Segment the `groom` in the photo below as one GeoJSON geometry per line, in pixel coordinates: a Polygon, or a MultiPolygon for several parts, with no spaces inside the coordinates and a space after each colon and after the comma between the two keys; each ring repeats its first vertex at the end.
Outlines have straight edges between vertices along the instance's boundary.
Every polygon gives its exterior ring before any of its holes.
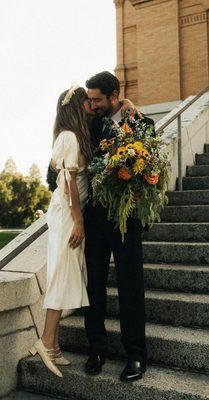
{"type": "MultiPolygon", "coordinates": [[[[118,287],[120,311],[120,322],[122,342],[127,355],[127,363],[120,376],[121,381],[130,381],[142,378],[143,374],[146,370],[147,354],[145,335],[145,312],[142,245],[141,239],[142,227],[138,219],[129,218],[124,244],[119,229],[114,229],[114,224],[107,219],[107,210],[100,205],[93,206],[91,197],[85,211],[86,258],[88,275],[88,291],[90,306],[85,309],[85,327],[90,346],[90,354],[85,366],[86,373],[95,375],[101,372],[108,351],[107,334],[104,323],[106,310],[106,290],[111,252],[113,252],[118,287]]],[[[109,72],[101,72],[89,79],[86,84],[92,109],[97,116],[93,121],[92,132],[92,141],[97,148],[101,140],[107,137],[109,133],[105,129],[102,118],[109,117],[118,122],[122,121],[121,106],[119,99],[120,87],[118,79],[109,72]]],[[[145,118],[144,122],[154,124],[152,120],[145,118]]]]}

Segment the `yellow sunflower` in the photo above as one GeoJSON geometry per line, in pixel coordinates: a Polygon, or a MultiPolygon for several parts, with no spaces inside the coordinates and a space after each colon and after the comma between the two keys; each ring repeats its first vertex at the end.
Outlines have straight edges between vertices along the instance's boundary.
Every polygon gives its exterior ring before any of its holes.
{"type": "Polygon", "coordinates": [[[134,149],[135,148],[134,143],[130,143],[126,145],[126,148],[129,149],[134,149]]]}
{"type": "Polygon", "coordinates": [[[150,156],[150,154],[144,147],[141,151],[141,155],[146,158],[146,157],[150,156]]]}
{"type": "Polygon", "coordinates": [[[145,162],[142,158],[138,158],[133,167],[133,170],[135,175],[140,174],[143,170],[145,166],[145,162]]]}
{"type": "Polygon", "coordinates": [[[113,161],[117,161],[121,158],[120,157],[117,153],[112,156],[110,161],[115,162],[113,161]]]}
{"type": "Polygon", "coordinates": [[[106,149],[108,146],[107,140],[105,139],[103,139],[100,143],[100,147],[102,150],[106,150],[106,149]]]}
{"type": "Polygon", "coordinates": [[[131,144],[126,146],[130,146],[128,147],[131,148],[135,150],[138,154],[141,154],[142,150],[144,149],[143,146],[142,142],[138,141],[135,142],[131,144]]]}
{"type": "Polygon", "coordinates": [[[142,142],[138,141],[137,141],[135,142],[134,143],[134,147],[139,150],[142,150],[143,149],[143,145],[142,142]]]}
{"type": "Polygon", "coordinates": [[[119,147],[117,151],[117,155],[120,157],[124,157],[123,156],[127,155],[127,148],[124,146],[120,146],[122,147],[119,147]]]}

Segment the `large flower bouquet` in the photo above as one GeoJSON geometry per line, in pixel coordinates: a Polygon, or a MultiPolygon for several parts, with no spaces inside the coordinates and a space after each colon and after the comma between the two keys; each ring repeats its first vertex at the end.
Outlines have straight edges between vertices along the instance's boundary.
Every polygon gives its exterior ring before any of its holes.
{"type": "Polygon", "coordinates": [[[131,216],[139,219],[143,226],[160,220],[160,214],[164,206],[167,202],[166,191],[169,173],[169,164],[167,155],[163,149],[164,145],[160,136],[155,136],[154,126],[146,122],[137,115],[134,116],[127,110],[121,125],[109,118],[104,118],[104,128],[108,133],[107,138],[101,141],[97,150],[89,167],[93,192],[93,204],[99,203],[104,207],[108,209],[108,218],[114,222],[115,227],[119,227],[123,241],[127,228],[127,219],[131,216]]]}

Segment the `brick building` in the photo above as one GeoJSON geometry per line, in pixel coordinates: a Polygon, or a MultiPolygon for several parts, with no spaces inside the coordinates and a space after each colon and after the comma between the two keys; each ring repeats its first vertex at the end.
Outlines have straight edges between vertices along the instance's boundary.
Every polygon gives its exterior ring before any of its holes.
{"type": "Polygon", "coordinates": [[[116,74],[121,82],[122,96],[131,98],[137,105],[161,105],[161,111],[169,111],[174,104],[187,97],[196,94],[208,85],[209,69],[209,11],[209,0],[114,0],[116,6],[117,28],[117,61],[116,74]]]}

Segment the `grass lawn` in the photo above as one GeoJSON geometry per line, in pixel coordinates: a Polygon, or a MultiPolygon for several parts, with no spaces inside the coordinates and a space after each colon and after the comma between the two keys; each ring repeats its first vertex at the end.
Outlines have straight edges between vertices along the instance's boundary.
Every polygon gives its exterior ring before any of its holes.
{"type": "Polygon", "coordinates": [[[2,248],[8,243],[12,240],[19,234],[22,232],[18,231],[15,231],[16,230],[12,231],[8,231],[10,232],[5,231],[1,231],[0,234],[0,249],[2,248]]]}

